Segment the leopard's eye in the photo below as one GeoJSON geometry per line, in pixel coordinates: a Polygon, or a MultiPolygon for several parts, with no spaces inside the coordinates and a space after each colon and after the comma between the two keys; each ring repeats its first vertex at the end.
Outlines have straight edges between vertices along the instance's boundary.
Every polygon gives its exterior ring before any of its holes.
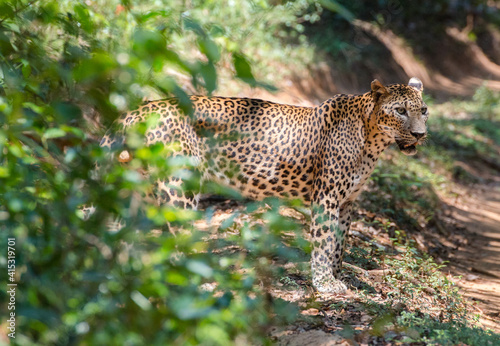
{"type": "Polygon", "coordinates": [[[402,107],[397,107],[399,108],[396,108],[397,113],[401,115],[405,115],[406,113],[406,109],[402,107]]]}
{"type": "Polygon", "coordinates": [[[428,108],[426,107],[422,107],[421,112],[423,113],[421,114],[426,114],[428,112],[428,108]]]}

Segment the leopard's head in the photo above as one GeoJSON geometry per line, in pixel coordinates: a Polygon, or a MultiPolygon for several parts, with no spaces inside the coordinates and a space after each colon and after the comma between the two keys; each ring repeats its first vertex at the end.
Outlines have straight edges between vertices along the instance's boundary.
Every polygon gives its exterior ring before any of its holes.
{"type": "Polygon", "coordinates": [[[375,110],[379,129],[393,139],[396,143],[401,151],[406,155],[413,155],[417,153],[416,145],[422,144],[427,135],[426,123],[428,118],[428,108],[422,98],[423,84],[418,78],[412,77],[407,85],[395,84],[384,86],[376,79],[371,84],[371,93],[375,106],[375,110]]]}

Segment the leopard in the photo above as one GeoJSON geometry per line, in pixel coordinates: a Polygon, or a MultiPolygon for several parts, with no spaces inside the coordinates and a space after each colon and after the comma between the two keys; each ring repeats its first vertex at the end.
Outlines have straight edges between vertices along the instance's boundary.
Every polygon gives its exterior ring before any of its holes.
{"type": "MultiPolygon", "coordinates": [[[[423,99],[423,83],[413,76],[407,84],[383,84],[376,79],[372,81],[370,90],[362,94],[338,94],[314,107],[288,105],[250,98],[207,96],[190,96],[191,112],[186,112],[178,97],[147,102],[135,110],[122,114],[101,140],[100,146],[111,151],[114,158],[125,164],[134,157],[133,148],[128,148],[125,139],[132,126],[148,121],[153,115],[158,119],[149,125],[144,135],[145,145],[178,143],[177,150],[173,155],[193,157],[200,171],[202,184],[211,180],[236,190],[248,199],[261,200],[270,197],[302,200],[311,213],[309,232],[312,248],[310,263],[313,287],[319,292],[342,293],[349,289],[341,276],[342,263],[353,212],[353,204],[373,171],[382,152],[394,142],[403,154],[411,156],[417,153],[417,145],[423,144],[427,136],[428,107],[423,99]]],[[[176,207],[198,209],[200,192],[183,193],[183,180],[179,177],[170,177],[156,181],[153,201],[159,205],[171,205],[176,207]]]]}

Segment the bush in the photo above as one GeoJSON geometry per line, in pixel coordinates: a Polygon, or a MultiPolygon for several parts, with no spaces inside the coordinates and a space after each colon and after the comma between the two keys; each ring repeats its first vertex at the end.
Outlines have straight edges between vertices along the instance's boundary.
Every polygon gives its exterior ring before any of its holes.
{"type": "MultiPolygon", "coordinates": [[[[163,174],[174,174],[190,162],[165,160],[169,147],[136,145],[137,157],[128,166],[108,165],[107,155],[94,140],[95,132],[100,132],[99,121],[108,126],[121,111],[135,107],[146,94],[178,96],[184,110],[189,114],[190,106],[183,87],[187,75],[190,87],[210,94],[217,86],[217,70],[222,54],[233,53],[234,76],[251,85],[263,85],[254,78],[247,57],[213,24],[202,24],[182,10],[181,1],[153,7],[142,2],[112,1],[103,6],[93,2],[51,1],[35,2],[10,0],[0,3],[1,82],[0,87],[0,224],[2,244],[7,244],[7,238],[15,238],[16,271],[13,280],[19,285],[16,297],[16,344],[226,344],[233,341],[263,343],[268,323],[292,319],[295,311],[281,300],[272,300],[266,292],[271,276],[278,275],[270,262],[277,256],[291,261],[296,255],[280,242],[282,226],[288,224],[288,230],[301,230],[279,215],[279,202],[268,201],[273,207],[260,212],[259,216],[271,221],[265,225],[249,223],[241,226],[241,236],[209,241],[209,234],[196,230],[192,222],[202,217],[202,213],[148,204],[145,200],[152,183],[137,173],[137,169],[154,167],[163,174]],[[168,223],[191,231],[176,236],[160,230],[168,223]],[[87,220],[83,219],[82,205],[93,205],[97,211],[87,220]],[[246,254],[224,251],[232,246],[247,248],[246,254]],[[96,178],[94,168],[96,163],[106,167],[96,178]],[[115,218],[120,218],[121,228],[108,227],[115,218]],[[183,41],[189,43],[181,50],[174,45],[183,41]],[[223,35],[225,46],[215,42],[223,35]]],[[[7,311],[6,291],[2,291],[1,311],[7,311]]],[[[193,186],[197,185],[197,174],[189,174],[186,178],[193,186]]],[[[1,252],[0,262],[7,263],[6,252],[1,252]]],[[[6,287],[7,277],[0,281],[6,287]]],[[[230,219],[223,227],[233,224],[230,219]]]]}

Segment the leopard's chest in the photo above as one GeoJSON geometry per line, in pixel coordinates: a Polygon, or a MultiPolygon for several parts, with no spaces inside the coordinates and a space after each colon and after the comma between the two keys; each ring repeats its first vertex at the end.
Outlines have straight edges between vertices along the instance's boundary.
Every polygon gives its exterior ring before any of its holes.
{"type": "Polygon", "coordinates": [[[372,174],[375,168],[377,159],[373,154],[369,154],[365,150],[358,160],[358,164],[353,171],[352,178],[348,192],[347,190],[345,201],[352,201],[356,199],[361,192],[363,187],[372,174]]]}

